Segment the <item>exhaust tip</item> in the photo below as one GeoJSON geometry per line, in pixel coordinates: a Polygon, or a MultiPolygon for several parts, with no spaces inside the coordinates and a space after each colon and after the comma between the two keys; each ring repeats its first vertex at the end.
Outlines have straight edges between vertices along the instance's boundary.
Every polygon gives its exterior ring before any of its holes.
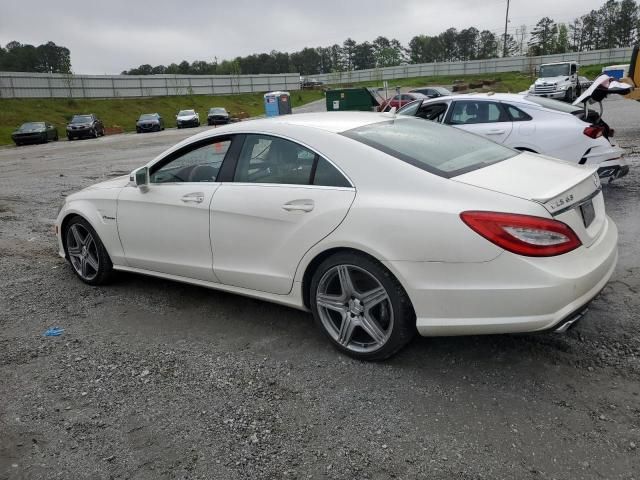
{"type": "Polygon", "coordinates": [[[565,333],[575,325],[587,312],[589,308],[585,308],[571,316],[567,319],[561,322],[561,324],[554,329],[554,333],[565,333]]]}

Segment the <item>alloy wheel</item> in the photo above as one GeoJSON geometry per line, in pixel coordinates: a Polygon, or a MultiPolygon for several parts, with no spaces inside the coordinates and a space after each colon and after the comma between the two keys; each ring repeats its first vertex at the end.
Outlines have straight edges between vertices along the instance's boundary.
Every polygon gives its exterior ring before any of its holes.
{"type": "Polygon", "coordinates": [[[345,348],[355,353],[367,353],[379,350],[386,344],[392,332],[394,323],[393,307],[388,293],[381,283],[370,273],[363,269],[354,265],[336,265],[325,272],[318,284],[316,295],[316,306],[321,321],[326,330],[333,339],[345,348]]]}
{"type": "Polygon", "coordinates": [[[67,250],[72,266],[78,275],[83,279],[89,281],[95,279],[99,271],[99,260],[98,247],[92,234],[81,224],[75,223],[69,227],[66,234],[67,250]]]}

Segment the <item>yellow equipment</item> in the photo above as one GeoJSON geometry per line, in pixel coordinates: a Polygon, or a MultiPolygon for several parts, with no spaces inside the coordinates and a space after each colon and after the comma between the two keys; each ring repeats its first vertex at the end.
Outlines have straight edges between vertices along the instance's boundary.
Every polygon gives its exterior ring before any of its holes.
{"type": "Polygon", "coordinates": [[[640,62],[638,61],[639,46],[635,45],[633,49],[629,69],[629,76],[621,79],[621,81],[630,85],[634,87],[629,94],[625,95],[625,97],[634,100],[640,101],[640,62]]]}

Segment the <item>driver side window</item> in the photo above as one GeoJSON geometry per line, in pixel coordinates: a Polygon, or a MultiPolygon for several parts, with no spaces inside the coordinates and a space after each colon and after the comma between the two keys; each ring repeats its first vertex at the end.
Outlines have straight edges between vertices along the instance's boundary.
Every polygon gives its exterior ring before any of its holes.
{"type": "Polygon", "coordinates": [[[150,172],[150,183],[202,182],[215,182],[216,180],[223,160],[231,143],[230,139],[224,139],[198,146],[185,152],[178,153],[176,157],[150,172]]]}

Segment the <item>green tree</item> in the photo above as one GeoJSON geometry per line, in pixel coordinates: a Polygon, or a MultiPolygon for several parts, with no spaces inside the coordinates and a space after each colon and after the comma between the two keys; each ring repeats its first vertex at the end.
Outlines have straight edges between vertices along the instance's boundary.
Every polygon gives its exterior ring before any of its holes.
{"type": "Polygon", "coordinates": [[[479,32],[474,26],[466,29],[461,30],[457,36],[456,42],[457,44],[458,58],[463,61],[475,59],[478,46],[479,32]]]}
{"type": "Polygon", "coordinates": [[[560,22],[557,29],[557,37],[555,42],[554,53],[567,53],[570,49],[569,30],[566,24],[560,22]]]}
{"type": "Polygon", "coordinates": [[[543,17],[536,25],[534,29],[531,33],[531,38],[529,42],[529,53],[534,56],[551,54],[554,49],[558,32],[558,28],[555,22],[550,17],[543,17]]]}
{"type": "Polygon", "coordinates": [[[344,68],[348,71],[353,70],[353,60],[354,56],[355,48],[357,44],[353,39],[349,38],[343,42],[342,53],[343,64],[344,68]]]}
{"type": "Polygon", "coordinates": [[[619,17],[617,23],[617,32],[618,46],[623,47],[627,47],[633,45],[637,40],[639,17],[638,6],[634,0],[623,0],[620,2],[619,17]]]}
{"type": "Polygon", "coordinates": [[[376,67],[376,60],[373,47],[371,43],[365,41],[365,42],[355,45],[353,61],[355,70],[370,69],[376,67]]]}
{"type": "Polygon", "coordinates": [[[442,47],[442,61],[453,61],[458,60],[458,41],[457,43],[458,32],[456,28],[451,27],[444,32],[439,34],[438,38],[442,47]]]}
{"type": "Polygon", "coordinates": [[[477,44],[477,49],[476,58],[481,59],[487,59],[494,58],[498,56],[498,43],[496,35],[492,32],[488,30],[484,30],[479,33],[477,44]]]}

